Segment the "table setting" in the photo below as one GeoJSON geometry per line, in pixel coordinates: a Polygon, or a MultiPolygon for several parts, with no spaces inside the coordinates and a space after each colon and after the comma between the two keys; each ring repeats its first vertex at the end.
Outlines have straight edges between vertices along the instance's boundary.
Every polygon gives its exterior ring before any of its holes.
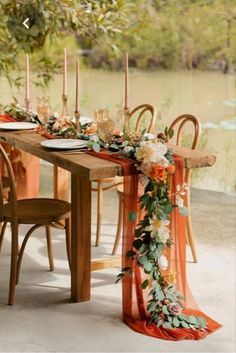
{"type": "MultiPolygon", "coordinates": [[[[59,165],[58,155],[73,157],[70,168],[73,175],[76,162],[81,165],[87,173],[88,168],[83,157],[87,155],[119,165],[120,174],[123,176],[124,196],[122,250],[122,267],[116,281],[122,281],[122,298],[123,320],[129,327],[138,332],[149,336],[173,341],[187,339],[200,340],[222,326],[201,311],[198,307],[189,289],[186,278],[186,216],[189,212],[186,206],[186,185],[184,181],[184,173],[186,166],[186,158],[178,154],[178,150],[168,144],[173,135],[173,130],[168,128],[159,132],[148,132],[145,128],[135,131],[130,119],[129,96],[129,76],[128,53],[125,54],[124,103],[122,129],[117,128],[115,119],[110,117],[110,112],[106,109],[95,109],[93,119],[80,115],[80,70],[79,59],[76,64],[75,110],[72,116],[67,111],[67,52],[64,48],[63,73],[62,114],[53,113],[48,98],[38,100],[37,112],[30,110],[29,67],[29,57],[26,55],[26,70],[25,107],[15,103],[8,106],[0,117],[0,129],[10,133],[22,131],[38,135],[42,138],[32,151],[35,160],[33,180],[37,183],[38,163],[36,156],[51,154],[47,159],[55,158],[55,165],[59,165]]],[[[82,211],[74,208],[72,212],[72,225],[74,229],[72,244],[72,283],[75,301],[81,296],[82,301],[90,298],[90,270],[86,270],[87,294],[79,294],[77,281],[81,283],[78,262],[83,269],[90,259],[88,255],[85,266],[78,257],[82,252],[82,246],[78,239],[79,224],[75,217],[82,211]],[[81,249],[73,250],[78,247],[79,242],[81,249]]],[[[87,193],[91,192],[89,182],[84,179],[85,172],[83,172],[80,181],[76,185],[77,177],[72,177],[72,189],[77,195],[83,186],[87,184],[87,193]],[[77,185],[81,188],[75,191],[77,185]]],[[[85,238],[92,232],[87,224],[87,233],[80,236],[85,238]]],[[[74,199],[75,207],[82,206],[82,203],[74,199]]],[[[87,251],[90,256],[90,244],[88,240],[87,251]]],[[[210,165],[203,157],[205,166],[210,165]]],[[[141,118],[145,121],[145,112],[141,118]]],[[[84,199],[91,196],[86,196],[84,191],[84,199]]],[[[24,141],[18,144],[24,146],[24,141]]],[[[98,166],[97,171],[103,169],[98,166]]]]}

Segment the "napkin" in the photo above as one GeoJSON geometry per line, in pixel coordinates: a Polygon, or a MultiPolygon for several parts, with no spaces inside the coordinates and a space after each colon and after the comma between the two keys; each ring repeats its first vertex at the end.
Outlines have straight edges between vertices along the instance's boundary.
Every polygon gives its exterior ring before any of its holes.
{"type": "Polygon", "coordinates": [[[0,114],[0,122],[15,122],[18,120],[12,117],[7,114],[0,114]]]}

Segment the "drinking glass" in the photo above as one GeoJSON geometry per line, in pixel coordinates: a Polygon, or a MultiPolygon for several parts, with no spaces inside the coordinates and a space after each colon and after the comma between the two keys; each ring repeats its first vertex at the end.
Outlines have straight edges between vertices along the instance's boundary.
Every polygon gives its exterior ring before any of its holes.
{"type": "Polygon", "coordinates": [[[38,97],[37,100],[37,113],[39,118],[44,125],[45,125],[47,121],[50,116],[51,112],[51,107],[48,95],[43,97],[38,97]]]}
{"type": "Polygon", "coordinates": [[[105,120],[101,120],[97,122],[97,129],[99,137],[105,144],[105,147],[108,147],[113,138],[113,133],[115,125],[115,123],[113,120],[109,119],[105,120]]]}

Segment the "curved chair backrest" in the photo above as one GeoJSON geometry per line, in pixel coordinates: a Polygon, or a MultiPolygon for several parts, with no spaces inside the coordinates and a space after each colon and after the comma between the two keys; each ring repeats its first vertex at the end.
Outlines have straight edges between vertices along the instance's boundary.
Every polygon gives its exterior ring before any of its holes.
{"type": "Polygon", "coordinates": [[[153,128],[154,128],[156,119],[156,115],[155,108],[151,105],[147,104],[143,104],[136,107],[132,110],[129,113],[129,124],[130,126],[134,125],[134,131],[137,132],[142,128],[141,124],[143,123],[145,129],[146,127],[147,131],[148,132],[152,132],[153,128]],[[147,118],[146,113],[148,113],[149,117],[148,116],[149,120],[147,125],[147,118]],[[134,123],[133,125],[131,119],[135,118],[134,123]]]}
{"type": "MultiPolygon", "coordinates": [[[[16,191],[15,180],[13,171],[10,160],[9,159],[6,152],[5,151],[1,144],[0,145],[0,160],[1,164],[3,163],[4,163],[4,167],[6,167],[6,171],[8,179],[9,185],[10,190],[9,191],[8,203],[9,203],[11,211],[11,217],[13,221],[13,222],[17,220],[17,196],[16,191]]],[[[3,194],[2,179],[0,176],[0,222],[3,218],[3,209],[4,199],[3,194]]],[[[3,170],[2,165],[1,165],[0,170],[3,170]]]]}
{"type": "Polygon", "coordinates": [[[194,128],[194,133],[193,140],[191,145],[191,149],[196,149],[196,148],[198,145],[200,139],[201,129],[201,124],[200,120],[196,117],[192,115],[188,114],[185,114],[178,116],[171,124],[169,127],[169,130],[172,129],[175,131],[174,137],[176,134],[176,145],[179,145],[180,143],[180,136],[184,126],[189,122],[191,122],[193,124],[194,128]],[[177,135],[176,133],[177,130],[177,135]]]}

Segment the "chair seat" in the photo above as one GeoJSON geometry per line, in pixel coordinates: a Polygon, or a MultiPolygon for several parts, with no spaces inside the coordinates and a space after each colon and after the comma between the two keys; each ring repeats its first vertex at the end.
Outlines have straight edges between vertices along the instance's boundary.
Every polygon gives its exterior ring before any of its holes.
{"type": "MultiPolygon", "coordinates": [[[[17,201],[17,211],[18,223],[25,224],[43,224],[56,222],[63,219],[67,218],[69,216],[71,207],[70,203],[65,201],[61,200],[46,198],[36,198],[32,199],[23,199],[17,201]]],[[[10,222],[11,220],[11,205],[7,202],[3,207],[3,216],[4,220],[10,222]]]]}

